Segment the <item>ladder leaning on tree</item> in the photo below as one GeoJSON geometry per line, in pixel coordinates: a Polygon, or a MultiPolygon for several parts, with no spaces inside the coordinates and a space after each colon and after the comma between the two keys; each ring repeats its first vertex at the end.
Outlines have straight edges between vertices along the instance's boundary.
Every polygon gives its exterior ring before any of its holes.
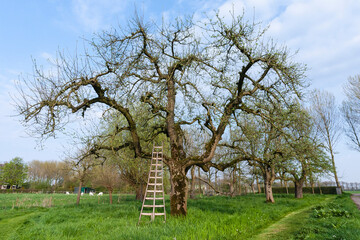
{"type": "Polygon", "coordinates": [[[142,216],[151,216],[151,221],[155,220],[155,216],[164,216],[164,223],[166,220],[166,215],[164,194],[163,177],[163,146],[155,146],[154,144],[153,149],[151,163],[148,177],[148,181],[143,201],[138,223],[139,224],[142,216]]]}

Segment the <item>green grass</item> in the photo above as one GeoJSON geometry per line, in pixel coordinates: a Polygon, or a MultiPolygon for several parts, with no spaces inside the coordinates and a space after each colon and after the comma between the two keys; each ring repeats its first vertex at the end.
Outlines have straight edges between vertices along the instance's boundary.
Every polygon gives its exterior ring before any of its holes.
{"type": "MultiPolygon", "coordinates": [[[[281,223],[281,219],[288,219],[286,229],[272,234],[282,234],[287,232],[287,236],[291,236],[295,233],[301,236],[310,236],[315,231],[320,230],[322,225],[328,226],[326,221],[336,217],[320,218],[314,218],[314,206],[325,206],[329,203],[334,203],[349,212],[350,217],[338,217],[334,220],[341,220],[341,224],[334,223],[337,228],[346,233],[356,226],[360,229],[359,214],[352,204],[348,201],[349,195],[339,198],[327,195],[305,195],[303,199],[294,199],[292,195],[275,195],[276,203],[272,204],[265,203],[265,195],[253,195],[241,196],[233,198],[221,196],[208,197],[188,201],[188,216],[184,218],[170,217],[169,200],[166,200],[167,209],[167,220],[165,225],[162,221],[162,217],[157,218],[155,222],[150,222],[149,217],[143,216],[141,225],[137,226],[141,206],[141,202],[135,201],[133,195],[115,195],[113,205],[108,205],[108,197],[104,195],[99,199],[95,196],[83,196],[79,207],[74,205],[76,195],[48,194],[0,194],[0,219],[1,239],[138,239],[252,239],[274,224],[281,223]],[[319,222],[320,226],[313,229],[308,227],[315,222],[319,222]],[[295,221],[301,218],[301,222],[307,222],[304,226],[295,221]],[[284,216],[295,216],[298,211],[298,217],[289,218],[284,216]],[[49,205],[51,197],[51,208],[49,205]],[[308,211],[307,215],[302,213],[308,211]]],[[[272,237],[268,239],[283,239],[272,237]]],[[[349,237],[345,239],[358,239],[349,237]]]]}
{"type": "Polygon", "coordinates": [[[315,239],[319,240],[332,239],[360,239],[360,212],[350,198],[350,194],[346,193],[344,195],[338,196],[333,200],[324,204],[318,205],[311,210],[310,215],[306,222],[303,225],[295,234],[297,237],[292,239],[315,239]]]}
{"type": "Polygon", "coordinates": [[[360,194],[360,191],[345,191],[345,193],[356,194],[360,194]]]}

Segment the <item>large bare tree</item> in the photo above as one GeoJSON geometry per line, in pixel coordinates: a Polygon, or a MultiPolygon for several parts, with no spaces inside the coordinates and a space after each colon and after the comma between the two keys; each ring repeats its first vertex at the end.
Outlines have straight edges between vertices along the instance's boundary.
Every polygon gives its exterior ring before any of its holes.
{"type": "Polygon", "coordinates": [[[154,136],[165,133],[170,144],[170,154],[165,156],[165,164],[169,167],[172,190],[170,198],[172,215],[186,215],[187,209],[188,180],[186,174],[191,167],[196,165],[207,171],[218,146],[234,113],[241,111],[251,114],[262,115],[261,111],[257,111],[256,106],[248,106],[247,101],[261,91],[261,97],[279,101],[277,92],[285,89],[293,93],[300,93],[303,81],[304,66],[293,62],[287,48],[278,46],[272,41],[264,38],[264,31],[259,24],[248,22],[241,16],[234,16],[228,24],[219,16],[197,23],[187,18],[158,26],[145,23],[139,18],[129,22],[128,28],[112,30],[98,34],[89,44],[93,47],[82,57],[68,58],[60,53],[56,63],[58,69],[48,74],[35,66],[35,76],[23,84],[22,97],[17,104],[19,113],[24,116],[24,122],[44,138],[63,130],[70,116],[77,115],[86,117],[89,110],[102,111],[103,115],[116,111],[126,119],[125,125],[117,127],[117,134],[130,136],[129,141],[120,145],[115,149],[130,148],[136,157],[145,158],[151,156],[143,147],[147,139],[142,139],[139,126],[133,114],[134,106],[145,105],[148,113],[158,124],[144,130],[154,136]],[[184,147],[184,130],[189,124],[200,131],[206,130],[210,136],[203,145],[203,150],[193,155],[187,154],[184,147]]]}
{"type": "Polygon", "coordinates": [[[341,110],[346,123],[345,128],[345,132],[347,136],[350,141],[350,146],[354,148],[355,150],[360,151],[360,135],[359,137],[360,131],[360,74],[353,77],[349,77],[347,84],[344,87],[344,91],[346,96],[346,100],[344,100],[341,110]]]}
{"type": "Polygon", "coordinates": [[[322,139],[330,156],[332,164],[332,169],[337,187],[339,188],[341,187],[338,179],[336,167],[335,162],[335,147],[339,139],[342,129],[340,125],[340,114],[336,104],[334,95],[328,92],[316,90],[312,92],[310,102],[311,102],[311,106],[310,110],[313,118],[313,122],[317,129],[319,133],[319,135],[322,139]]]}

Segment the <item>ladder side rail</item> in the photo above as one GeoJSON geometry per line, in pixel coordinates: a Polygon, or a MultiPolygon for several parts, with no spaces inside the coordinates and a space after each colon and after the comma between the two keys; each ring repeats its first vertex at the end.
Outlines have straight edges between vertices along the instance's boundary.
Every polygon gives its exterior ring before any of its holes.
{"type": "MultiPolygon", "coordinates": [[[[144,196],[142,205],[140,214],[138,224],[139,224],[141,220],[141,216],[143,215],[143,210],[147,196],[148,192],[148,188],[149,184],[147,184],[144,196]]],[[[150,170],[149,168],[148,179],[148,183],[150,182],[151,170],[152,165],[153,163],[153,159],[151,159],[150,170]]]]}
{"type": "Polygon", "coordinates": [[[162,180],[161,179],[162,183],[162,192],[163,200],[162,198],[163,202],[164,218],[165,223],[166,221],[166,210],[165,205],[164,190],[163,178],[164,176],[163,161],[163,153],[160,155],[162,155],[161,158],[162,158],[161,162],[161,166],[162,176],[161,174],[162,180]]]}

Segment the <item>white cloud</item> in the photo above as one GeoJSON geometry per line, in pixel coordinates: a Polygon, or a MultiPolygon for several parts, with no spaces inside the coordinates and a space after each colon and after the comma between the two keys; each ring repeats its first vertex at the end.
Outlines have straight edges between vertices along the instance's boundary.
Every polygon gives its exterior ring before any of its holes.
{"type": "Polygon", "coordinates": [[[48,61],[52,62],[54,59],[53,55],[47,52],[42,52],[40,55],[42,58],[48,61]]]}
{"type": "Polygon", "coordinates": [[[348,76],[354,74],[358,70],[355,66],[360,64],[360,58],[357,53],[360,52],[359,36],[360,16],[358,13],[360,9],[360,1],[330,1],[320,0],[308,1],[302,0],[300,1],[295,1],[288,5],[285,10],[272,21],[269,31],[269,35],[274,36],[280,40],[285,42],[291,49],[299,49],[298,60],[308,64],[310,68],[309,77],[313,79],[315,87],[321,87],[329,89],[327,90],[337,89],[335,94],[340,96],[341,85],[348,76]]]}
{"type": "Polygon", "coordinates": [[[80,25],[81,24],[87,31],[97,31],[101,29],[107,28],[112,22],[111,21],[114,16],[121,18],[121,14],[127,9],[128,1],[124,0],[119,1],[113,0],[104,0],[100,1],[96,0],[72,0],[72,9],[74,16],[80,25]]]}

